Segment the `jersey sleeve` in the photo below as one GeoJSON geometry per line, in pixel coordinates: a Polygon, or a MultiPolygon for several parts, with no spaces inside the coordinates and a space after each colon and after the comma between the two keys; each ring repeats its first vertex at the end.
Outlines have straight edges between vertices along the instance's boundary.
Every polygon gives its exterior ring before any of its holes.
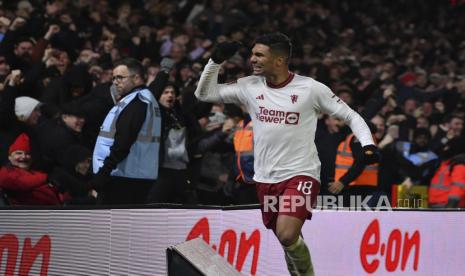
{"type": "Polygon", "coordinates": [[[210,59],[201,75],[198,85],[195,92],[195,95],[199,100],[207,102],[211,102],[232,103],[241,104],[245,103],[246,99],[245,94],[241,85],[237,83],[227,84],[218,84],[218,75],[221,65],[215,63],[210,59]]]}
{"type": "Polygon", "coordinates": [[[312,89],[312,93],[314,96],[314,100],[315,108],[321,112],[340,119],[344,121],[351,129],[354,134],[363,146],[375,144],[372,137],[370,130],[363,118],[330,90],[327,86],[319,82],[313,80],[311,85],[312,89]]]}

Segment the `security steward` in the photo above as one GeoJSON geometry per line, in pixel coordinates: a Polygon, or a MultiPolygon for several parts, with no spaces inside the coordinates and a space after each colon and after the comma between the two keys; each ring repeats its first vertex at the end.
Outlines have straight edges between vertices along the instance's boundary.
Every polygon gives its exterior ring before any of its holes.
{"type": "Polygon", "coordinates": [[[159,154],[161,127],[161,120],[159,106],[151,92],[145,85],[143,66],[136,59],[128,58],[118,63],[113,70],[113,84],[116,89],[116,104],[108,113],[101,127],[93,153],[93,169],[95,176],[91,182],[99,191],[99,197],[102,204],[143,204],[151,187],[157,178],[159,164],[159,154]]]}

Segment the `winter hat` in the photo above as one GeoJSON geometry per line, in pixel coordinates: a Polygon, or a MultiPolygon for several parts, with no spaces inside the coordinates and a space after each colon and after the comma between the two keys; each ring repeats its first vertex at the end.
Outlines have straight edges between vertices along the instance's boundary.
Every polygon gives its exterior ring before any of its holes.
{"type": "Polygon", "coordinates": [[[41,103],[37,100],[33,98],[25,96],[21,96],[23,97],[17,97],[15,100],[15,113],[18,119],[18,120],[23,122],[27,121],[34,109],[38,107],[41,103]]]}
{"type": "Polygon", "coordinates": [[[70,103],[63,104],[61,108],[61,112],[62,114],[71,115],[75,115],[73,116],[84,118],[85,116],[81,106],[80,106],[78,102],[68,102],[70,103]]]}
{"type": "Polygon", "coordinates": [[[16,139],[14,143],[10,145],[9,150],[9,154],[10,154],[16,151],[22,151],[29,152],[31,151],[30,140],[26,133],[21,133],[16,139]]]}
{"type": "Polygon", "coordinates": [[[171,86],[174,90],[176,97],[179,96],[179,89],[176,84],[172,82],[168,82],[164,87],[163,89],[158,92],[155,93],[155,97],[158,101],[159,100],[164,91],[167,87],[171,86]]]}

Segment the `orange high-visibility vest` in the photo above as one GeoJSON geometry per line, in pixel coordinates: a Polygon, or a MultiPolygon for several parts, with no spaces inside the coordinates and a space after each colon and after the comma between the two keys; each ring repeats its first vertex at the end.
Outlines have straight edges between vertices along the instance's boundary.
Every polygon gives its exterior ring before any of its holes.
{"type": "Polygon", "coordinates": [[[445,161],[441,163],[439,168],[436,172],[433,178],[432,178],[429,190],[429,205],[446,205],[448,201],[448,196],[450,189],[450,172],[449,174],[450,168],[449,161],[445,161]]]}
{"type": "MultiPolygon", "coordinates": [[[[338,181],[342,178],[353,164],[354,160],[352,152],[350,145],[351,138],[355,136],[351,133],[344,141],[339,144],[337,152],[336,159],[335,180],[338,181]]],[[[348,186],[371,186],[376,187],[378,182],[378,163],[375,164],[367,165],[364,169],[362,173],[353,181],[348,186]]]]}
{"type": "Polygon", "coordinates": [[[446,206],[448,202],[449,198],[454,198],[459,199],[459,207],[465,207],[465,165],[461,164],[456,165],[450,173],[450,163],[447,159],[447,161],[442,162],[440,167],[436,172],[431,182],[429,190],[429,204],[431,205],[442,206],[440,205],[446,206]]]}
{"type": "Polygon", "coordinates": [[[236,161],[237,162],[238,174],[236,178],[237,181],[242,181],[246,183],[253,183],[253,124],[250,120],[247,125],[244,126],[244,121],[242,120],[237,124],[233,139],[234,147],[237,156],[236,161]]]}
{"type": "Polygon", "coordinates": [[[465,165],[463,164],[459,164],[454,166],[451,175],[451,190],[449,194],[449,199],[454,198],[459,200],[459,202],[458,207],[463,208],[465,208],[465,165]]]}

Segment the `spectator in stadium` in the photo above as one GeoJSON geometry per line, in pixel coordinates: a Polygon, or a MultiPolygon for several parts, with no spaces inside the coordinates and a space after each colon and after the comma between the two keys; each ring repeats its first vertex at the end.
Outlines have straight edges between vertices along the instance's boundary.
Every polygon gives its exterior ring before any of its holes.
{"type": "Polygon", "coordinates": [[[92,180],[92,187],[97,188],[103,204],[141,204],[146,202],[148,192],[158,176],[160,139],[161,139],[161,120],[159,106],[151,91],[145,85],[145,72],[141,64],[136,60],[128,58],[117,63],[113,71],[113,83],[116,87],[116,100],[118,104],[111,109],[104,121],[95,145],[93,156],[93,168],[95,176],[92,180]]]}
{"type": "Polygon", "coordinates": [[[51,81],[45,89],[41,97],[41,101],[57,107],[61,107],[62,105],[70,102],[75,101],[81,98],[90,92],[92,88],[92,79],[90,74],[89,74],[87,65],[81,64],[79,65],[73,65],[65,72],[63,76],[52,79],[51,81]]]}
{"type": "Polygon", "coordinates": [[[455,143],[463,140],[463,130],[464,118],[459,114],[452,114],[445,117],[443,124],[439,125],[438,129],[431,142],[431,148],[434,152],[440,156],[446,155],[451,156],[451,146],[455,143]]]}
{"type": "Polygon", "coordinates": [[[417,103],[415,99],[411,98],[407,98],[402,104],[401,108],[397,110],[392,114],[388,118],[388,124],[396,123],[399,127],[399,139],[405,141],[410,141],[412,136],[413,131],[416,126],[416,119],[413,114],[417,107],[417,103]]]}
{"type": "Polygon", "coordinates": [[[380,166],[380,184],[389,196],[392,185],[397,184],[402,184],[409,189],[414,185],[425,185],[430,182],[438,163],[438,157],[434,152],[429,149],[429,142],[431,138],[429,130],[420,128],[414,130],[413,138],[413,142],[409,142],[397,140],[386,146],[382,152],[382,158],[380,166]]]}
{"type": "Polygon", "coordinates": [[[258,197],[257,199],[255,184],[253,179],[254,173],[253,130],[253,123],[249,114],[247,114],[244,119],[240,120],[236,125],[233,131],[233,142],[235,154],[232,169],[233,186],[232,195],[233,202],[236,204],[247,204],[258,203],[258,197]]]}
{"type": "Polygon", "coordinates": [[[374,126],[376,129],[376,133],[375,131],[374,135],[377,141],[381,141],[384,137],[386,133],[386,129],[385,120],[383,117],[379,115],[375,115],[370,121],[374,126]]]}
{"type": "Polygon", "coordinates": [[[46,121],[37,128],[37,130],[42,156],[43,167],[46,172],[51,172],[56,167],[64,163],[64,159],[69,158],[64,153],[67,148],[72,145],[83,145],[82,136],[82,132],[85,122],[85,118],[77,103],[69,103],[64,105],[61,111],[61,115],[57,118],[51,119],[46,121]]]}
{"type": "Polygon", "coordinates": [[[4,36],[8,29],[11,23],[11,20],[8,18],[4,16],[0,16],[0,43],[4,38],[4,36]]]}
{"type": "Polygon", "coordinates": [[[60,167],[55,167],[49,175],[49,179],[57,188],[61,194],[63,194],[64,205],[91,205],[96,204],[97,192],[90,187],[89,183],[92,177],[91,168],[91,160],[92,154],[90,150],[80,145],[72,145],[67,148],[64,154],[67,158],[65,159],[60,167]]]}
{"type": "Polygon", "coordinates": [[[417,125],[418,123],[418,118],[422,117],[426,119],[428,123],[428,124],[435,125],[441,123],[441,119],[443,115],[444,111],[444,109],[440,110],[435,106],[441,106],[442,102],[435,102],[432,100],[428,101],[424,101],[421,106],[416,109],[418,110],[415,110],[415,116],[417,119],[417,125]]]}
{"type": "Polygon", "coordinates": [[[28,136],[24,133],[17,137],[14,143],[9,146],[9,158],[10,163],[6,166],[0,168],[0,187],[7,196],[9,204],[14,205],[58,205],[62,204],[61,198],[57,189],[48,181],[48,175],[44,172],[31,169],[31,147],[28,136]]]}
{"type": "Polygon", "coordinates": [[[5,56],[1,51],[0,54],[0,92],[4,90],[5,86],[5,81],[6,77],[10,74],[10,67],[6,60],[5,56]]]}
{"type": "Polygon", "coordinates": [[[13,32],[12,28],[16,28],[16,25],[21,24],[20,22],[25,20],[18,17],[15,19],[10,27],[10,31],[6,35],[1,45],[5,52],[8,63],[12,69],[18,69],[23,71],[24,73],[32,63],[32,54],[34,46],[34,41],[29,37],[15,37],[13,38],[11,33],[13,32]]]}
{"type": "Polygon", "coordinates": [[[198,170],[192,174],[192,181],[194,182],[200,203],[219,205],[225,204],[228,200],[225,196],[224,189],[227,185],[230,179],[229,175],[232,166],[234,149],[232,139],[232,132],[235,126],[235,120],[229,117],[224,114],[224,107],[221,105],[213,105],[211,112],[204,114],[200,120],[203,133],[197,137],[194,155],[199,157],[194,161],[196,162],[190,165],[198,170]]]}
{"type": "Polygon", "coordinates": [[[430,208],[465,208],[465,154],[460,154],[444,161],[436,172],[431,182],[428,199],[430,208]]]}
{"type": "Polygon", "coordinates": [[[161,93],[157,93],[156,97],[160,105],[162,125],[160,148],[160,161],[157,181],[150,191],[148,201],[150,203],[186,203],[186,191],[188,183],[187,166],[189,160],[187,148],[188,146],[188,134],[186,126],[187,120],[181,109],[177,98],[179,95],[178,89],[173,83],[168,83],[161,93]]]}
{"type": "MultiPolygon", "coordinates": [[[[448,84],[447,88],[449,88],[444,94],[442,99],[444,103],[444,113],[450,114],[456,112],[464,111],[465,105],[465,77],[464,75],[458,76],[448,84]]],[[[464,50],[462,50],[465,54],[465,47],[463,47],[464,50]]],[[[461,43],[464,44],[465,46],[465,43],[461,43]]]]}
{"type": "Polygon", "coordinates": [[[100,130],[100,127],[103,121],[110,110],[114,105],[113,99],[111,93],[111,82],[105,82],[95,85],[90,92],[90,93],[78,99],[76,103],[78,104],[82,112],[85,117],[85,123],[82,131],[83,141],[83,145],[90,149],[94,147],[96,139],[100,130]]]}
{"type": "Polygon", "coordinates": [[[34,167],[42,169],[42,156],[40,150],[40,146],[37,131],[44,121],[46,116],[42,115],[42,111],[45,106],[36,99],[26,96],[19,96],[22,84],[22,74],[20,70],[14,70],[7,76],[4,90],[0,96],[0,164],[5,164],[8,160],[8,148],[14,141],[18,135],[24,132],[30,137],[32,147],[31,152],[34,157],[33,163],[34,167]]]}
{"type": "MultiPolygon", "coordinates": [[[[334,181],[328,184],[329,188],[327,189],[333,194],[338,194],[342,192],[344,199],[344,206],[349,207],[355,207],[350,205],[351,201],[349,196],[361,196],[363,201],[368,196],[372,195],[376,191],[378,184],[378,163],[367,165],[364,160],[362,145],[352,133],[344,141],[340,143],[337,149],[337,153],[335,163],[334,181]]],[[[369,122],[370,129],[374,138],[376,142],[375,133],[377,132],[377,128],[373,123],[369,122]]]]}
{"type": "Polygon", "coordinates": [[[321,194],[328,194],[328,184],[334,181],[335,164],[338,145],[344,140],[351,128],[346,127],[343,122],[337,118],[335,118],[325,115],[318,121],[317,130],[315,136],[315,143],[321,163],[321,170],[320,174],[321,184],[321,194]]]}

